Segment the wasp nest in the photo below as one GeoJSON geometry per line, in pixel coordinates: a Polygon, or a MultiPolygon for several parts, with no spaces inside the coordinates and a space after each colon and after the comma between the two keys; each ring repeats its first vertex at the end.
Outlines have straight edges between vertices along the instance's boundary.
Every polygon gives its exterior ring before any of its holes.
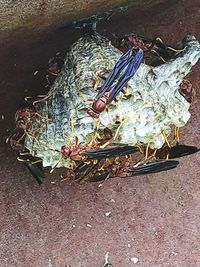
{"type": "Polygon", "coordinates": [[[104,83],[102,76],[107,76],[123,53],[116,48],[105,38],[97,34],[89,36],[88,35],[81,38],[72,46],[70,51],[67,55],[61,72],[53,85],[46,98],[36,104],[37,112],[50,119],[43,119],[39,116],[34,123],[32,133],[26,137],[25,145],[33,155],[37,156],[43,159],[43,166],[59,166],[72,167],[72,163],[70,159],[62,159],[60,150],[63,145],[73,145],[75,141],[75,135],[78,135],[78,143],[88,144],[94,136],[95,127],[98,127],[99,136],[107,126],[113,133],[113,142],[134,145],[145,145],[149,144],[151,148],[161,148],[165,141],[163,134],[169,135],[173,126],[179,127],[183,127],[187,122],[190,117],[189,109],[190,105],[179,92],[179,87],[184,78],[190,71],[193,65],[195,65],[200,56],[200,44],[195,38],[191,36],[184,38],[182,44],[185,48],[183,52],[176,58],[167,63],[154,67],[142,63],[140,67],[134,76],[128,83],[125,89],[125,93],[121,93],[118,97],[117,102],[113,101],[109,106],[108,110],[101,113],[99,119],[98,125],[86,112],[87,108],[90,107],[99,87],[104,83]]]}

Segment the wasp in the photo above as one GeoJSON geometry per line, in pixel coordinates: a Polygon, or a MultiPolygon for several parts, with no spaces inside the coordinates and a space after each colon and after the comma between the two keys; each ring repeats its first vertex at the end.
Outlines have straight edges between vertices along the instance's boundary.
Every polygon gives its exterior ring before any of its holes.
{"type": "Polygon", "coordinates": [[[113,160],[107,163],[105,159],[101,160],[99,159],[94,162],[86,163],[82,162],[75,170],[76,177],[75,179],[80,182],[87,180],[91,182],[96,182],[108,179],[114,177],[129,177],[141,175],[145,175],[155,173],[166,171],[173,169],[177,167],[180,162],[176,160],[162,159],[155,159],[143,161],[140,161],[134,165],[132,157],[128,163],[126,155],[124,158],[120,154],[120,161],[113,160]]]}
{"type": "Polygon", "coordinates": [[[36,140],[36,138],[29,133],[31,127],[36,118],[36,116],[43,118],[43,116],[38,113],[37,114],[36,108],[32,105],[31,105],[26,102],[26,103],[22,104],[20,108],[16,111],[14,118],[15,122],[15,128],[5,142],[9,142],[12,148],[13,149],[19,151],[19,154],[17,158],[19,161],[23,162],[37,181],[40,185],[42,182],[44,177],[44,173],[42,165],[42,161],[41,159],[30,154],[24,146],[24,142],[27,135],[28,136],[36,140]]]}
{"type": "Polygon", "coordinates": [[[11,147],[15,150],[21,150],[23,147],[23,142],[25,137],[25,133],[26,131],[31,125],[35,119],[36,109],[35,111],[34,107],[28,106],[21,106],[16,112],[14,117],[15,123],[15,128],[11,134],[7,139],[6,142],[10,142],[11,147]]]}
{"type": "Polygon", "coordinates": [[[16,128],[19,128],[24,130],[28,128],[30,124],[34,121],[35,117],[35,113],[36,113],[35,109],[32,107],[23,107],[19,109],[18,109],[15,114],[15,118],[16,128]]]}
{"type": "MultiPolygon", "coordinates": [[[[70,168],[75,169],[75,174],[81,173],[86,171],[91,175],[96,169],[98,165],[109,159],[133,154],[139,151],[138,147],[131,146],[127,145],[117,144],[111,144],[108,142],[102,144],[102,142],[92,144],[91,142],[88,144],[78,144],[78,138],[79,137],[75,136],[75,145],[68,144],[62,146],[60,150],[53,150],[60,153],[61,157],[58,162],[51,171],[52,172],[59,163],[61,159],[71,159],[72,163],[70,168]]],[[[86,178],[87,176],[85,173],[84,175],[86,178]]],[[[110,130],[109,132],[109,138],[110,136],[110,130]]],[[[83,179],[79,177],[81,181],[83,179]]]]}
{"type": "Polygon", "coordinates": [[[91,154],[88,153],[95,162],[81,162],[75,170],[76,178],[77,181],[80,182],[87,180],[91,182],[96,182],[108,179],[114,177],[130,177],[134,176],[152,174],[171,170],[176,168],[179,164],[178,158],[197,153],[200,149],[194,146],[190,146],[177,143],[175,145],[169,146],[165,144],[161,149],[156,150],[152,150],[148,148],[148,146],[141,148],[136,148],[129,146],[122,145],[121,148],[117,147],[113,149],[110,147],[103,149],[102,151],[98,150],[90,152],[91,154]],[[139,153],[146,156],[142,159],[140,159],[137,163],[133,164],[133,158],[127,157],[127,155],[131,155],[137,152],[141,152],[139,153]],[[105,159],[106,157],[114,159],[108,162],[105,159]],[[116,160],[117,155],[121,159],[116,160]],[[108,150],[108,153],[105,152],[108,150]]]}
{"type": "Polygon", "coordinates": [[[87,146],[83,145],[77,145],[73,146],[63,145],[61,148],[60,153],[61,153],[63,158],[65,159],[69,158],[74,161],[80,161],[84,159],[84,157],[87,146]]]}
{"type": "Polygon", "coordinates": [[[155,158],[152,160],[147,160],[144,164],[140,164],[135,168],[129,169],[126,171],[131,172],[132,176],[139,175],[153,173],[155,173],[170,170],[175,168],[179,165],[179,161],[173,159],[178,158],[193,154],[198,152],[200,149],[194,146],[182,145],[177,143],[177,144],[171,147],[165,146],[159,150],[155,154],[155,158]]]}
{"type": "Polygon", "coordinates": [[[91,146],[86,145],[82,145],[78,144],[80,145],[70,146],[66,145],[62,146],[60,151],[56,150],[56,151],[61,153],[63,158],[67,159],[68,158],[69,158],[74,161],[79,161],[96,160],[115,157],[131,154],[136,152],[140,150],[138,148],[133,146],[116,144],[113,145],[108,143],[106,147],[101,147],[101,146],[97,144],[91,147],[91,146]]]}
{"type": "Polygon", "coordinates": [[[27,136],[36,140],[37,141],[35,137],[34,136],[30,134],[30,129],[32,125],[36,119],[36,117],[46,121],[50,121],[50,119],[46,116],[41,115],[43,114],[38,113],[36,107],[35,108],[35,103],[42,101],[40,100],[34,100],[35,97],[25,97],[24,101],[22,103],[15,113],[14,118],[15,127],[10,136],[6,139],[6,143],[10,143],[11,147],[15,150],[23,150],[24,146],[23,145],[26,135],[27,136]],[[34,99],[32,101],[28,100],[30,99],[34,99]]]}
{"type": "MultiPolygon", "coordinates": [[[[82,182],[86,180],[92,182],[96,182],[104,180],[109,178],[116,177],[130,177],[134,176],[150,174],[155,173],[171,170],[177,167],[180,161],[174,159],[175,155],[176,148],[172,148],[170,152],[170,157],[163,157],[159,158],[155,152],[149,156],[145,150],[150,150],[144,147],[142,151],[141,147],[137,147],[125,145],[119,145],[119,144],[115,146],[109,146],[103,149],[101,149],[86,151],[87,158],[77,166],[75,170],[76,178],[75,178],[78,182],[82,182]],[[145,152],[145,158],[141,159],[134,164],[137,157],[133,159],[132,155],[138,152],[143,155],[144,150],[145,152]],[[91,160],[88,164],[88,159],[91,160]],[[112,160],[107,161],[108,158],[112,160]]],[[[183,155],[195,153],[196,149],[191,147],[182,147],[179,149],[178,157],[185,156],[183,155]]]]}
{"type": "Polygon", "coordinates": [[[85,181],[95,182],[104,180],[112,175],[114,167],[115,159],[119,157],[127,157],[136,153],[140,151],[139,150],[138,147],[126,145],[115,144],[111,145],[108,146],[104,148],[94,149],[87,149],[85,152],[85,158],[78,165],[75,169],[75,179],[77,182],[81,182],[81,183],[85,181]]]}
{"type": "Polygon", "coordinates": [[[195,92],[194,88],[192,84],[189,80],[184,79],[180,85],[180,89],[179,90],[180,92],[186,100],[190,103],[194,100],[195,96],[195,92]]]}
{"type": "Polygon", "coordinates": [[[87,113],[93,118],[98,119],[100,115],[112,101],[116,99],[117,95],[121,92],[129,80],[131,79],[138,69],[143,59],[143,52],[140,48],[134,57],[134,54],[132,48],[131,48],[124,54],[121,57],[115,65],[112,71],[101,88],[99,89],[98,93],[93,101],[92,107],[91,107],[87,109],[87,113]],[[122,70],[124,72],[121,74],[122,70]]]}
{"type": "Polygon", "coordinates": [[[135,35],[137,34],[129,34],[125,35],[122,37],[117,37],[117,41],[118,45],[116,45],[120,48],[124,48],[126,49],[131,47],[134,49],[141,49],[145,52],[151,52],[157,55],[165,63],[176,57],[179,53],[184,51],[184,47],[183,49],[178,49],[173,47],[173,46],[166,44],[159,38],[152,39],[141,36],[135,35]]]}
{"type": "Polygon", "coordinates": [[[143,148],[143,153],[147,155],[145,155],[145,159],[140,161],[132,168],[128,168],[126,171],[131,173],[132,176],[139,175],[153,173],[155,173],[170,170],[175,168],[178,166],[179,162],[178,160],[173,160],[175,159],[193,154],[198,152],[200,149],[195,146],[192,146],[181,144],[180,145],[178,141],[175,145],[165,144],[164,143],[163,147],[157,150],[152,151],[147,147],[143,148]],[[150,156],[148,156],[148,152],[152,152],[150,156]]]}

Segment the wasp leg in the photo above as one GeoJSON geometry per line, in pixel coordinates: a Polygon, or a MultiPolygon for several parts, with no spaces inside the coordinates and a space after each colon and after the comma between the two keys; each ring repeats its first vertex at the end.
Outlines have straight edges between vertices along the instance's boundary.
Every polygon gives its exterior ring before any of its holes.
{"type": "Polygon", "coordinates": [[[97,162],[85,162],[80,163],[75,170],[76,176],[75,180],[79,182],[83,182],[83,178],[85,182],[85,180],[88,180],[90,182],[97,182],[102,181],[108,179],[109,175],[109,172],[105,170],[104,169],[102,165],[96,172],[96,170],[100,163],[100,161],[95,161],[97,162]]]}
{"type": "Polygon", "coordinates": [[[100,120],[97,120],[95,123],[94,128],[94,132],[92,133],[94,133],[92,138],[88,145],[89,147],[96,143],[97,138],[98,140],[99,135],[98,131],[100,123],[100,120]]]}
{"type": "Polygon", "coordinates": [[[154,49],[150,50],[157,55],[164,63],[168,63],[170,62],[166,59],[164,58],[168,56],[166,56],[162,55],[154,49]]]}
{"type": "Polygon", "coordinates": [[[183,51],[182,49],[180,50],[178,50],[169,45],[167,45],[160,39],[162,38],[156,38],[156,41],[154,45],[152,50],[151,51],[157,54],[164,63],[167,63],[179,53],[183,51]]]}
{"type": "Polygon", "coordinates": [[[42,99],[35,100],[33,103],[33,107],[34,106],[39,103],[41,102],[45,102],[52,94],[52,93],[50,90],[49,93],[46,95],[40,95],[42,96],[39,95],[38,97],[42,97],[42,99]]]}
{"type": "Polygon", "coordinates": [[[169,142],[168,137],[164,131],[162,131],[162,134],[168,147],[170,148],[171,146],[169,142]]]}
{"type": "Polygon", "coordinates": [[[176,144],[176,145],[170,148],[169,153],[169,157],[170,159],[182,157],[196,153],[199,151],[200,151],[200,149],[194,146],[192,146],[176,144]]]}
{"type": "MultiPolygon", "coordinates": [[[[60,154],[59,159],[55,165],[51,168],[50,173],[53,173],[54,171],[57,167],[60,162],[61,162],[62,158],[62,154],[60,154]]],[[[55,149],[54,151],[56,151],[55,149]]],[[[59,150],[58,152],[60,152],[59,150]]]]}
{"type": "MultiPolygon", "coordinates": [[[[94,83],[93,87],[95,91],[99,88],[101,87],[99,86],[102,78],[103,76],[100,75],[99,72],[100,71],[96,71],[93,76],[94,76],[94,83]]],[[[107,78],[103,79],[106,80],[106,79],[107,78]]]]}
{"type": "Polygon", "coordinates": [[[81,162],[76,168],[74,171],[76,173],[81,173],[86,171],[88,167],[91,163],[92,162],[81,162]]]}
{"type": "Polygon", "coordinates": [[[180,128],[175,127],[174,134],[174,139],[176,143],[179,143],[180,139],[180,128]]]}
{"type": "Polygon", "coordinates": [[[51,119],[50,119],[46,116],[44,116],[36,112],[35,115],[42,119],[43,120],[47,121],[51,121],[51,119]]]}
{"type": "Polygon", "coordinates": [[[149,154],[149,149],[150,143],[148,143],[146,149],[145,154],[145,158],[147,161],[149,154]]]}
{"type": "Polygon", "coordinates": [[[128,116],[126,116],[120,123],[120,124],[117,129],[114,136],[113,140],[116,140],[118,134],[120,129],[124,123],[128,120],[128,116]]]}
{"type": "Polygon", "coordinates": [[[186,49],[186,47],[185,47],[182,49],[177,49],[170,46],[167,46],[167,50],[168,49],[176,53],[180,53],[185,51],[186,49]]]}
{"type": "Polygon", "coordinates": [[[33,140],[37,143],[40,148],[41,148],[41,144],[40,143],[37,139],[37,138],[32,135],[26,130],[24,130],[24,132],[28,138],[32,141],[33,140]]]}
{"type": "Polygon", "coordinates": [[[96,160],[98,161],[91,161],[88,165],[87,163],[87,167],[86,165],[82,165],[82,167],[80,167],[80,164],[77,168],[79,169],[75,169],[75,175],[76,173],[75,180],[79,183],[83,183],[88,180],[90,180],[90,179],[96,171],[96,169],[99,165],[100,164],[100,160],[96,160]]]}
{"type": "Polygon", "coordinates": [[[75,126],[75,122],[76,122],[74,118],[71,116],[70,117],[70,124],[72,132],[74,136],[75,141],[75,145],[79,144],[78,143],[78,136],[76,132],[75,126]]]}
{"type": "Polygon", "coordinates": [[[147,162],[146,164],[139,166],[138,166],[135,168],[134,168],[127,170],[133,174],[131,175],[139,175],[155,173],[165,171],[176,168],[179,163],[178,161],[174,160],[155,160],[153,161],[147,162]]]}

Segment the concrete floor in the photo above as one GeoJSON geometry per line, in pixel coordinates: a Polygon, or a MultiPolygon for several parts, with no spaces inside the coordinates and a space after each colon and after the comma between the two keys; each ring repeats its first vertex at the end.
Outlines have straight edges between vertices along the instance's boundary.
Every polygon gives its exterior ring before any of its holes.
{"type": "MultiPolygon", "coordinates": [[[[105,253],[109,251],[110,261],[114,267],[138,266],[145,267],[200,267],[200,261],[200,153],[180,159],[180,166],[175,170],[160,174],[123,179],[117,178],[106,181],[100,188],[98,184],[79,185],[68,180],[60,181],[60,175],[64,174],[64,170],[56,170],[52,175],[48,174],[45,182],[41,187],[37,184],[23,165],[17,162],[15,153],[5,144],[5,140],[8,135],[7,130],[13,128],[13,115],[23,96],[41,93],[44,83],[43,75],[48,59],[58,51],[64,52],[69,46],[80,34],[64,29],[50,35],[48,39],[28,46],[22,42],[20,47],[13,44],[9,47],[1,47],[0,100],[0,165],[0,267],[102,267],[105,253]],[[34,77],[33,73],[38,69],[40,73],[34,77]],[[134,257],[138,259],[138,263],[134,263],[134,257]]],[[[126,16],[115,17],[99,26],[102,33],[106,30],[123,33],[133,32],[152,37],[160,36],[165,41],[173,44],[180,40],[187,34],[194,34],[200,41],[200,2],[196,0],[184,0],[170,6],[163,5],[143,13],[131,9],[126,16]]],[[[200,64],[197,64],[189,76],[196,90],[196,98],[191,108],[192,116],[190,121],[182,132],[182,140],[187,144],[200,146],[200,75],[200,64]]]]}

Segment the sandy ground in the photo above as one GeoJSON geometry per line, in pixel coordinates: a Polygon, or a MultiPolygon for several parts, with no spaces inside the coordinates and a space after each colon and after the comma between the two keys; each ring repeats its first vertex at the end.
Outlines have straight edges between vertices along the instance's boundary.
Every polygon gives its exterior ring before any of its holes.
{"type": "MultiPolygon", "coordinates": [[[[68,180],[60,181],[60,173],[64,175],[64,171],[56,171],[51,175],[47,173],[47,177],[42,187],[38,185],[23,165],[16,160],[16,154],[4,143],[8,134],[7,129],[13,129],[13,115],[21,100],[24,96],[45,92],[43,75],[48,59],[59,51],[64,52],[81,34],[66,28],[53,33],[43,41],[27,45],[22,41],[20,47],[13,44],[9,47],[1,47],[0,98],[0,167],[0,267],[102,267],[105,253],[109,251],[110,261],[114,267],[138,266],[145,267],[200,267],[200,261],[200,161],[200,153],[180,159],[180,166],[175,170],[160,174],[123,179],[117,178],[106,181],[100,188],[98,184],[79,185],[68,180]],[[40,70],[37,76],[33,75],[36,70],[40,70]]],[[[136,10],[130,10],[126,15],[115,17],[103,23],[99,27],[101,34],[105,30],[120,33],[134,32],[151,37],[160,37],[167,42],[174,44],[180,40],[187,34],[194,34],[200,41],[200,2],[196,0],[184,0],[172,5],[162,5],[142,13],[136,10]]],[[[196,98],[191,109],[192,116],[190,121],[182,132],[182,139],[185,143],[200,146],[200,85],[200,80],[199,76],[200,64],[197,64],[188,77],[192,82],[196,90],[196,98]]]]}

